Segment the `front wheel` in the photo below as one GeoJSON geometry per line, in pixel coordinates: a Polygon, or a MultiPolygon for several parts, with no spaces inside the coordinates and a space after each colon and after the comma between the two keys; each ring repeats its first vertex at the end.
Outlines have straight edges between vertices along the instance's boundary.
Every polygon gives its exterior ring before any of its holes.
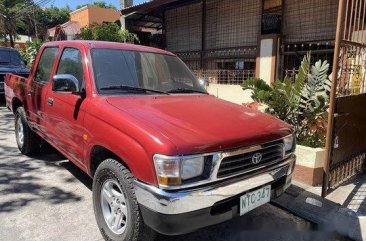
{"type": "Polygon", "coordinates": [[[140,212],[134,191],[133,182],[134,178],[130,171],[120,163],[113,159],[107,159],[100,164],[95,174],[93,182],[93,200],[94,210],[98,226],[105,240],[118,241],[128,241],[149,240],[153,240],[154,236],[154,232],[144,224],[140,212]]]}

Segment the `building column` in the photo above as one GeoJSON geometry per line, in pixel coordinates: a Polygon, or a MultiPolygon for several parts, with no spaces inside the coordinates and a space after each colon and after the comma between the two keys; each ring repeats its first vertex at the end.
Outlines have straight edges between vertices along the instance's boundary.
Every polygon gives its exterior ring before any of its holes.
{"type": "Polygon", "coordinates": [[[279,46],[280,40],[280,35],[276,34],[270,34],[266,35],[262,35],[259,37],[258,46],[259,48],[257,52],[256,65],[256,77],[264,80],[267,84],[271,84],[274,80],[275,81],[278,75],[279,46]]]}
{"type": "Polygon", "coordinates": [[[120,16],[121,29],[124,30],[126,29],[125,18],[125,16],[123,15],[120,16]]]}
{"type": "MultiPolygon", "coordinates": [[[[133,6],[133,0],[120,0],[120,6],[121,10],[126,9],[124,8],[128,8],[132,6],[133,6]]],[[[125,16],[123,15],[121,15],[120,20],[121,25],[121,29],[126,29],[125,16]]]]}

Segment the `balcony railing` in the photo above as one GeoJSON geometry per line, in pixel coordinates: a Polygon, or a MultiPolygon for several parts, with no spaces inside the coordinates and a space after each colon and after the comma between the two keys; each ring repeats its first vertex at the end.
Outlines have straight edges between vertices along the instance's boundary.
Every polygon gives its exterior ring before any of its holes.
{"type": "Polygon", "coordinates": [[[226,70],[220,69],[222,70],[197,70],[193,71],[197,79],[203,79],[209,82],[209,83],[220,84],[237,85],[242,84],[245,80],[256,77],[255,76],[255,70],[226,70]]]}
{"type": "Polygon", "coordinates": [[[295,81],[296,76],[298,73],[298,69],[285,69],[285,76],[286,76],[292,80],[294,83],[295,81]]]}

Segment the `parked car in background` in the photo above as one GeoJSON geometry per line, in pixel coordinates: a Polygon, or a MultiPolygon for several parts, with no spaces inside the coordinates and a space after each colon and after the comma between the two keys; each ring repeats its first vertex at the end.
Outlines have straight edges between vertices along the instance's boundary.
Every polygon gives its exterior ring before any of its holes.
{"type": "Polygon", "coordinates": [[[224,101],[208,94],[184,63],[174,54],[158,49],[140,46],[105,42],[81,41],[47,42],[40,50],[29,78],[8,74],[5,81],[6,105],[15,113],[15,135],[20,152],[28,155],[38,151],[41,141],[45,140],[62,153],[83,171],[93,178],[93,199],[95,216],[101,233],[106,240],[149,240],[157,232],[169,235],[183,234],[242,215],[282,194],[290,185],[295,162],[295,141],[292,127],[276,118],[245,107],[224,101]]]}
{"type": "Polygon", "coordinates": [[[28,76],[30,72],[28,68],[27,69],[26,64],[21,57],[18,51],[15,49],[4,47],[0,47],[0,95],[4,95],[4,78],[7,73],[13,73],[20,76],[27,77],[29,77],[28,76]]]}

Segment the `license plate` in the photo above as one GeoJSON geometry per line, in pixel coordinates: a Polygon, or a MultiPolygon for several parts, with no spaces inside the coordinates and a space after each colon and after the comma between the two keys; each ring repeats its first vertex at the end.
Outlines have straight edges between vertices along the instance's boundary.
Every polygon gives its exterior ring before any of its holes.
{"type": "Polygon", "coordinates": [[[271,191],[271,186],[269,185],[248,193],[240,197],[240,215],[242,215],[270,201],[271,191]]]}

